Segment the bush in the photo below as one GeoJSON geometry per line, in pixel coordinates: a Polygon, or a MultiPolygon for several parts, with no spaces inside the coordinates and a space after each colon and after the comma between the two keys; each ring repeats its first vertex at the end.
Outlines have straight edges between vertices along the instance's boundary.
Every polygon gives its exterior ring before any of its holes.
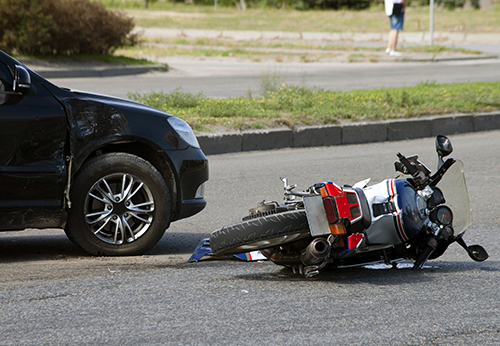
{"type": "Polygon", "coordinates": [[[464,0],[438,0],[436,1],[437,5],[443,5],[443,7],[447,9],[452,10],[458,7],[459,8],[463,8],[464,5],[466,1],[464,0]]]}
{"type": "MultiPolygon", "coordinates": [[[[437,5],[442,5],[445,9],[452,10],[456,9],[457,8],[463,8],[467,1],[468,0],[436,0],[437,5]]],[[[480,8],[479,0],[471,0],[470,2],[472,7],[476,9],[480,8]]]]}
{"type": "Polygon", "coordinates": [[[294,8],[301,10],[314,9],[333,9],[338,10],[344,8],[355,10],[361,10],[370,7],[371,1],[369,0],[296,0],[294,6],[294,8]]]}
{"type": "Polygon", "coordinates": [[[121,14],[107,10],[100,2],[92,2],[88,0],[0,0],[0,49],[12,53],[32,55],[63,55],[86,54],[108,54],[118,47],[135,43],[136,37],[130,33],[134,26],[133,20],[121,14]]]}

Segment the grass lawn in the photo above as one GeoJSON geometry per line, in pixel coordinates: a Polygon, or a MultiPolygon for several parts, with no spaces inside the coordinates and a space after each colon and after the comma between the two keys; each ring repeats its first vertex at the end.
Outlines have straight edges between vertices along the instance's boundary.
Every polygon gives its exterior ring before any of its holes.
{"type": "MultiPolygon", "coordinates": [[[[144,1],[102,0],[109,8],[122,9],[134,18],[137,27],[152,28],[232,30],[257,30],[294,32],[363,33],[382,33],[387,34],[389,26],[388,21],[382,6],[378,5],[362,11],[332,10],[319,10],[299,11],[291,9],[261,9],[251,8],[244,12],[231,8],[219,8],[216,12],[213,6],[193,5],[163,1],[150,2],[149,10],[144,8],[144,1]]],[[[120,49],[115,54],[137,58],[144,57],[189,56],[230,56],[255,62],[272,60],[285,62],[290,61],[314,62],[318,61],[377,62],[380,58],[369,51],[384,51],[386,42],[381,43],[379,47],[371,48],[348,45],[344,45],[340,42],[289,42],[281,40],[274,42],[266,42],[259,40],[240,41],[224,39],[152,38],[140,37],[140,46],[120,49]]],[[[435,31],[465,33],[500,33],[500,3],[487,10],[462,9],[451,11],[437,8],[435,15],[435,31]]],[[[429,7],[408,7],[405,22],[405,32],[428,32],[429,7]]],[[[440,46],[437,39],[434,46],[399,47],[400,51],[431,53],[440,53],[444,51],[458,51],[475,55],[480,52],[466,51],[451,47],[440,46]]]]}
{"type": "MultiPolygon", "coordinates": [[[[102,0],[106,6],[125,10],[135,18],[136,26],[142,27],[210,29],[221,30],[257,30],[303,32],[321,32],[344,33],[348,32],[373,33],[388,32],[388,20],[381,5],[374,6],[366,10],[358,11],[338,10],[319,10],[299,11],[291,9],[257,9],[251,8],[244,12],[231,8],[219,8],[215,12],[213,6],[190,5],[183,3],[174,3],[163,1],[150,2],[149,9],[145,9],[143,1],[102,0]]],[[[434,30],[445,32],[486,33],[500,33],[500,4],[496,3],[492,8],[482,10],[466,9],[449,10],[437,8],[435,12],[434,30]]],[[[409,6],[405,18],[405,31],[412,32],[429,31],[429,7],[409,6]]]]}
{"type": "Polygon", "coordinates": [[[163,110],[186,120],[197,131],[208,131],[212,128],[220,126],[233,129],[261,128],[283,126],[333,124],[352,121],[375,120],[414,117],[424,115],[491,111],[500,109],[500,82],[448,84],[423,83],[415,87],[363,90],[344,92],[335,92],[289,85],[280,82],[279,76],[268,76],[261,80],[261,94],[244,97],[221,99],[208,98],[201,94],[189,94],[178,90],[168,93],[130,94],[129,98],[163,110]]]}

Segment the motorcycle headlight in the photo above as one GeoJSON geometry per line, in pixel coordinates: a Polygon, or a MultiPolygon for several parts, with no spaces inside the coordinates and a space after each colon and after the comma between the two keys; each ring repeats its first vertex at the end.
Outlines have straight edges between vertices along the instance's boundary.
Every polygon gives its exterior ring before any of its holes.
{"type": "Polygon", "coordinates": [[[431,216],[431,220],[437,222],[442,225],[447,226],[451,224],[453,220],[453,215],[452,211],[449,207],[445,206],[440,206],[434,210],[431,216]]]}
{"type": "Polygon", "coordinates": [[[427,214],[427,206],[425,201],[423,197],[417,194],[416,197],[416,203],[420,218],[424,220],[427,214]]]}
{"type": "Polygon", "coordinates": [[[196,148],[200,148],[199,143],[194,133],[188,123],[181,119],[176,117],[171,116],[167,120],[173,129],[174,129],[181,139],[191,146],[196,148]]]}

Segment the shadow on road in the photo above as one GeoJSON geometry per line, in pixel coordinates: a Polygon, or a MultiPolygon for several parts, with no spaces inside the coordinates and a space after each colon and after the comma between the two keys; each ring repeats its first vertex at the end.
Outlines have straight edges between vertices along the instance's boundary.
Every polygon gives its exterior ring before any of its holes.
{"type": "Polygon", "coordinates": [[[302,274],[294,273],[290,268],[283,268],[263,275],[249,274],[238,275],[237,278],[252,281],[277,281],[281,282],[286,281],[306,281],[329,282],[337,284],[352,285],[357,285],[361,283],[376,285],[388,286],[399,285],[403,282],[408,284],[429,282],[433,280],[435,275],[441,276],[444,274],[469,272],[480,270],[481,271],[496,272],[500,271],[500,261],[490,261],[482,263],[476,263],[471,261],[447,262],[442,261],[436,262],[431,261],[423,270],[412,270],[410,266],[398,269],[371,269],[363,267],[338,269],[326,266],[319,275],[312,278],[306,279],[302,274]]]}
{"type": "Polygon", "coordinates": [[[81,250],[71,243],[62,230],[51,230],[47,231],[39,230],[29,230],[18,232],[5,232],[0,235],[0,262],[34,261],[54,259],[62,257],[77,257],[86,256],[85,252],[81,250]]]}
{"type": "MultiPolygon", "coordinates": [[[[66,236],[63,230],[28,230],[16,232],[4,232],[0,233],[0,263],[27,261],[35,261],[65,259],[76,259],[82,257],[88,258],[93,257],[73,244],[66,236]]],[[[168,233],[168,230],[158,244],[145,255],[152,256],[178,254],[191,254],[203,237],[198,234],[168,233]]]]}

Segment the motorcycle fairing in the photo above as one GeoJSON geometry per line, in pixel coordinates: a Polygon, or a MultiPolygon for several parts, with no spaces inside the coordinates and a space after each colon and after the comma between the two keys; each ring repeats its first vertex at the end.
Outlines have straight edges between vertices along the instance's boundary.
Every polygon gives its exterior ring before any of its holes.
{"type": "Polygon", "coordinates": [[[337,208],[339,220],[340,219],[348,218],[351,223],[353,223],[361,219],[363,216],[359,200],[357,194],[353,191],[349,189],[343,189],[339,187],[333,183],[329,182],[323,184],[325,185],[318,190],[323,198],[333,197],[337,208]]]}
{"type": "Polygon", "coordinates": [[[359,196],[359,192],[351,189],[343,189],[331,182],[320,183],[318,188],[320,195],[305,196],[303,199],[310,230],[312,236],[319,236],[331,234],[338,235],[345,235],[346,233],[342,220],[348,219],[352,224],[359,221],[366,217],[369,219],[369,211],[362,207],[360,199],[365,197],[359,196]]]}

